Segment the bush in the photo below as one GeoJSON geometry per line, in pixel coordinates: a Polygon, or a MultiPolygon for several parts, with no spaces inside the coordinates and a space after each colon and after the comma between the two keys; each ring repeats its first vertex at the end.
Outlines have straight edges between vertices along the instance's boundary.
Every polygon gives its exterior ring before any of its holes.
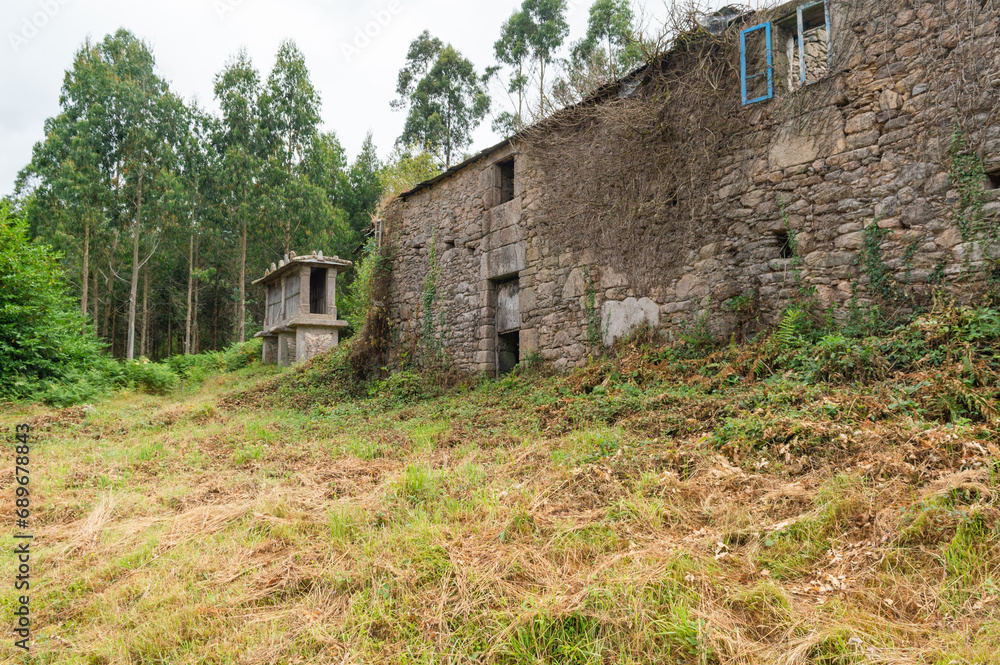
{"type": "Polygon", "coordinates": [[[178,375],[168,364],[153,363],[144,358],[140,360],[125,363],[125,375],[129,384],[137,390],[156,395],[163,395],[176,388],[181,379],[178,375]]]}
{"type": "Polygon", "coordinates": [[[253,365],[261,360],[263,348],[263,339],[253,339],[247,342],[235,344],[223,352],[223,364],[226,371],[232,372],[253,365]]]}
{"type": "Polygon", "coordinates": [[[84,395],[92,395],[109,387],[106,380],[100,377],[102,363],[100,346],[90,327],[81,314],[77,302],[68,294],[58,255],[49,246],[29,241],[25,222],[11,210],[9,203],[0,201],[0,399],[45,399],[65,405],[84,395]],[[60,382],[67,382],[64,388],[56,387],[60,382]]]}
{"type": "Polygon", "coordinates": [[[811,358],[805,362],[810,381],[849,381],[878,379],[883,377],[887,369],[887,364],[878,347],[875,340],[864,340],[850,339],[838,334],[831,334],[821,338],[811,350],[811,358]]]}

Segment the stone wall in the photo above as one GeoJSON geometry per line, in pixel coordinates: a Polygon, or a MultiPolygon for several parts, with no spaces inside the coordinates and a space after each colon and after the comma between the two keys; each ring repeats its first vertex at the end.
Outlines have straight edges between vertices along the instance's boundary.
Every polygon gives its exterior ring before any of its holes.
{"type": "MultiPolygon", "coordinates": [[[[544,204],[550,175],[529,160],[524,144],[515,141],[477,158],[441,181],[396,200],[387,215],[387,236],[393,260],[391,302],[394,321],[404,335],[413,333],[424,316],[421,305],[434,253],[437,272],[433,322],[439,341],[459,368],[472,372],[495,372],[497,339],[495,326],[496,284],[513,276],[519,279],[521,357],[536,351],[557,370],[584,362],[596,331],[605,344],[645,322],[670,334],[704,315],[715,335],[727,335],[740,324],[737,316],[722,309],[723,302],[752,290],[765,317],[777,314],[802,282],[815,288],[824,306],[844,305],[857,283],[864,297],[867,281],[858,263],[865,225],[875,223],[890,233],[883,246],[888,264],[910,289],[929,291],[931,278],[942,277],[956,282],[982,255],[977,247],[964,241],[954,221],[958,195],[949,175],[951,135],[957,117],[988,168],[1000,168],[1000,124],[995,113],[1000,92],[1000,45],[996,7],[955,0],[923,3],[884,3],[877,20],[852,16],[844,2],[831,4],[833,67],[830,75],[795,92],[777,85],[774,100],[745,107],[745,130],[729,139],[704,190],[712,205],[681,244],[683,256],[644,290],[629,283],[626,266],[612,254],[568,249],[566,241],[548,233],[550,211],[544,204]],[[497,163],[516,155],[514,200],[495,206],[497,163]],[[793,279],[792,260],[782,257],[786,225],[794,230],[802,264],[798,283],[793,279]],[[972,12],[961,26],[955,17],[967,8],[972,12]]],[[[995,193],[989,193],[985,213],[992,219],[1000,208],[995,193]]],[[[776,82],[785,80],[786,72],[775,72],[776,82]]],[[[572,175],[574,162],[562,165],[572,175]]]]}

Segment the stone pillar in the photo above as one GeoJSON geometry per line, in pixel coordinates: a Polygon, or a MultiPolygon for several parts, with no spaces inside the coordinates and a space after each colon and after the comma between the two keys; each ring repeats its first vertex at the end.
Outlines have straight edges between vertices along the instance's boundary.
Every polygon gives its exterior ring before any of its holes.
{"type": "Polygon", "coordinates": [[[263,343],[262,362],[265,364],[273,365],[278,363],[279,355],[279,338],[276,336],[267,336],[263,338],[263,343]]]}
{"type": "Polygon", "coordinates": [[[292,332],[287,332],[279,334],[278,351],[278,364],[282,367],[287,367],[295,363],[297,346],[296,341],[296,333],[292,332]]]}
{"type": "Polygon", "coordinates": [[[335,267],[330,266],[327,272],[327,286],[326,290],[327,298],[327,309],[326,314],[335,318],[338,316],[336,304],[336,285],[338,273],[335,267]]]}
{"type": "Polygon", "coordinates": [[[303,266],[300,271],[300,299],[298,316],[306,316],[310,314],[311,290],[311,274],[312,268],[308,266],[303,266]]]}

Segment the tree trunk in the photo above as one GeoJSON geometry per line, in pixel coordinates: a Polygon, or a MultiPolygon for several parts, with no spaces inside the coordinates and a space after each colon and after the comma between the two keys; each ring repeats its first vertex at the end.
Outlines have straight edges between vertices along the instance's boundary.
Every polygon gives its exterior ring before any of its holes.
{"type": "Polygon", "coordinates": [[[97,337],[99,333],[99,309],[98,270],[94,270],[93,273],[92,297],[93,301],[92,305],[93,309],[93,329],[95,337],[97,337]]]}
{"type": "Polygon", "coordinates": [[[140,347],[140,356],[150,358],[149,349],[149,268],[147,265],[143,270],[143,314],[140,347]]]}
{"type": "Polygon", "coordinates": [[[194,286],[194,274],[195,270],[194,261],[194,232],[192,232],[189,242],[189,273],[187,299],[187,308],[185,330],[184,355],[191,355],[192,343],[192,335],[193,313],[192,305],[194,286]]]}
{"type": "MultiPolygon", "coordinates": [[[[200,290],[196,283],[194,290],[194,306],[192,319],[192,348],[194,354],[198,354],[200,350],[199,317],[200,299],[200,290]]],[[[198,259],[198,249],[196,244],[195,249],[195,262],[197,265],[198,259]]]]}
{"type": "Polygon", "coordinates": [[[136,315],[138,284],[140,265],[139,259],[141,224],[142,198],[142,186],[143,176],[141,172],[138,177],[138,188],[136,218],[134,225],[132,258],[133,262],[130,288],[128,322],[126,359],[130,361],[135,359],[136,315]]]}
{"type": "Polygon", "coordinates": [[[90,280],[89,269],[90,239],[90,223],[88,219],[85,223],[85,231],[82,272],[82,286],[81,309],[82,315],[85,320],[88,313],[89,299],[89,284],[90,280]]]}
{"type": "Polygon", "coordinates": [[[544,84],[545,62],[545,58],[540,58],[540,113],[542,117],[545,113],[545,99],[544,84]]]}
{"type": "Polygon", "coordinates": [[[114,262],[120,237],[115,232],[108,256],[108,265],[109,269],[106,283],[107,299],[105,305],[104,329],[103,336],[108,343],[114,348],[114,343],[115,327],[112,323],[112,316],[115,309],[114,286],[114,262]]]}
{"type": "Polygon", "coordinates": [[[213,344],[213,350],[218,351],[219,310],[219,271],[217,266],[215,277],[214,290],[214,299],[213,322],[212,330],[213,344]]]}
{"type": "MultiPolygon", "coordinates": [[[[239,295],[238,322],[238,334],[239,342],[242,343],[246,341],[245,320],[246,322],[246,262],[248,231],[248,226],[245,216],[243,216],[241,228],[240,249],[239,295]]],[[[286,240],[286,252],[288,252],[287,244],[286,240]]]]}

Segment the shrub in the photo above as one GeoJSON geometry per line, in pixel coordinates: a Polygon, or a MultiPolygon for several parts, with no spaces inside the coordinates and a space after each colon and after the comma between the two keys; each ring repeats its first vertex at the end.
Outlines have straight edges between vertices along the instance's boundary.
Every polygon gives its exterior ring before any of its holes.
{"type": "Polygon", "coordinates": [[[887,368],[887,363],[873,340],[860,340],[847,338],[840,334],[831,334],[820,338],[811,351],[811,357],[806,363],[810,380],[837,381],[850,381],[882,378],[887,368]]]}
{"type": "Polygon", "coordinates": [[[263,349],[263,340],[259,339],[253,339],[247,342],[235,344],[222,353],[225,370],[230,372],[242,369],[260,361],[263,349]]]}
{"type": "Polygon", "coordinates": [[[153,363],[144,358],[140,360],[125,363],[125,374],[129,384],[138,390],[156,395],[163,395],[176,388],[181,378],[168,364],[153,363]]]}
{"type": "Polygon", "coordinates": [[[81,315],[76,301],[68,294],[58,256],[49,246],[29,241],[25,222],[13,212],[7,202],[0,202],[0,399],[48,399],[64,404],[71,402],[75,396],[90,395],[105,388],[99,374],[88,371],[101,363],[100,346],[90,327],[81,315]],[[68,384],[64,390],[53,387],[65,380],[68,384]]]}

